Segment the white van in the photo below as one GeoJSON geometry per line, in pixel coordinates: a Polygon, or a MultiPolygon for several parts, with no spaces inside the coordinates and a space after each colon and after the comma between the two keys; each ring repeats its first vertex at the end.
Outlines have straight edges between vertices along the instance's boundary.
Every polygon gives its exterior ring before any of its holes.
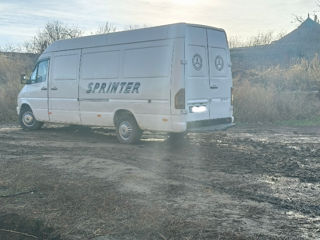
{"type": "Polygon", "coordinates": [[[225,30],[206,26],[182,23],[135,30],[112,33],[58,41],[49,46],[39,58],[34,70],[29,79],[22,77],[22,82],[26,84],[19,94],[17,111],[21,125],[24,129],[37,129],[41,127],[43,122],[63,123],[96,126],[115,127],[119,141],[123,143],[131,143],[137,141],[141,136],[143,130],[183,133],[192,130],[203,130],[207,131],[219,128],[226,128],[233,125],[232,82],[230,55],[225,30]]]}

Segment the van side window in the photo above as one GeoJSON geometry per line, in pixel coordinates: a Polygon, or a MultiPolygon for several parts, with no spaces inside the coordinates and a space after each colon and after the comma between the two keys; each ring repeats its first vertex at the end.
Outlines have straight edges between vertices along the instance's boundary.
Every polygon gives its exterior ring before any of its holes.
{"type": "Polygon", "coordinates": [[[36,66],[30,78],[30,80],[31,84],[43,82],[45,82],[47,77],[48,67],[48,60],[44,60],[44,61],[39,62],[36,66]]]}

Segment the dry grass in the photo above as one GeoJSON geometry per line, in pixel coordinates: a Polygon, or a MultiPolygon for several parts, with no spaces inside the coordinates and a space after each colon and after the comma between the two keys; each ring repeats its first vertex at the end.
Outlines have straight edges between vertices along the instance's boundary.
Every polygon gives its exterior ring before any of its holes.
{"type": "Polygon", "coordinates": [[[20,89],[20,84],[15,81],[14,81],[3,84],[2,83],[0,90],[0,122],[9,122],[17,120],[16,105],[17,107],[17,96],[20,89]]]}
{"type": "Polygon", "coordinates": [[[0,53],[0,122],[9,122],[17,119],[16,109],[17,101],[17,96],[22,86],[20,83],[20,75],[23,73],[27,73],[31,72],[33,64],[34,64],[35,56],[31,55],[7,54],[0,53]]]}
{"type": "Polygon", "coordinates": [[[300,120],[309,119],[320,114],[320,100],[315,95],[301,92],[279,91],[271,87],[265,87],[258,85],[254,85],[247,81],[235,88],[234,95],[234,114],[237,121],[244,122],[273,122],[285,120],[293,120],[291,119],[300,120]]]}
{"type": "Polygon", "coordinates": [[[320,84],[320,63],[317,55],[312,61],[302,60],[291,65],[289,68],[273,67],[263,70],[250,70],[239,75],[234,78],[234,112],[236,120],[242,122],[272,122],[286,120],[296,120],[311,119],[320,114],[320,100],[319,96],[320,84]]]}
{"type": "Polygon", "coordinates": [[[269,88],[274,88],[279,91],[303,91],[320,90],[320,62],[317,54],[311,61],[304,59],[294,62],[288,67],[274,66],[266,69],[262,69],[258,70],[257,69],[249,70],[236,77],[235,84],[240,83],[245,80],[247,80],[251,83],[256,84],[269,88]]]}

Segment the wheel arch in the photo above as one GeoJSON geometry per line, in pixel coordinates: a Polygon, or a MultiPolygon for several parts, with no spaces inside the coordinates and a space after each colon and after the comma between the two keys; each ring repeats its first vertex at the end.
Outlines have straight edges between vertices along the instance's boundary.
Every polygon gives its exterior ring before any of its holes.
{"type": "Polygon", "coordinates": [[[20,108],[20,112],[21,114],[22,110],[30,109],[32,112],[32,109],[29,103],[24,102],[24,103],[21,104],[20,108]]]}
{"type": "Polygon", "coordinates": [[[117,109],[114,113],[113,118],[113,122],[115,126],[116,126],[118,119],[120,119],[121,116],[128,116],[133,117],[137,124],[139,127],[139,125],[135,116],[133,112],[129,110],[125,109],[117,109]]]}

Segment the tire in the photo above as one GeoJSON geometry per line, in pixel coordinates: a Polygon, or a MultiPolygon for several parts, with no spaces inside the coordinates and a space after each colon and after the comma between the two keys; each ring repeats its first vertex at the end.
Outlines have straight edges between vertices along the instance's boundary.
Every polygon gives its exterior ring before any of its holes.
{"type": "Polygon", "coordinates": [[[124,116],[120,116],[116,124],[116,135],[119,142],[125,144],[131,144],[135,143],[139,141],[142,135],[142,131],[137,124],[137,123],[133,116],[127,115],[122,115],[124,116]]]}
{"type": "Polygon", "coordinates": [[[43,124],[43,122],[38,122],[33,114],[32,110],[29,108],[23,108],[25,109],[21,109],[19,116],[19,122],[22,128],[26,130],[37,130],[41,128],[43,124]]]}

